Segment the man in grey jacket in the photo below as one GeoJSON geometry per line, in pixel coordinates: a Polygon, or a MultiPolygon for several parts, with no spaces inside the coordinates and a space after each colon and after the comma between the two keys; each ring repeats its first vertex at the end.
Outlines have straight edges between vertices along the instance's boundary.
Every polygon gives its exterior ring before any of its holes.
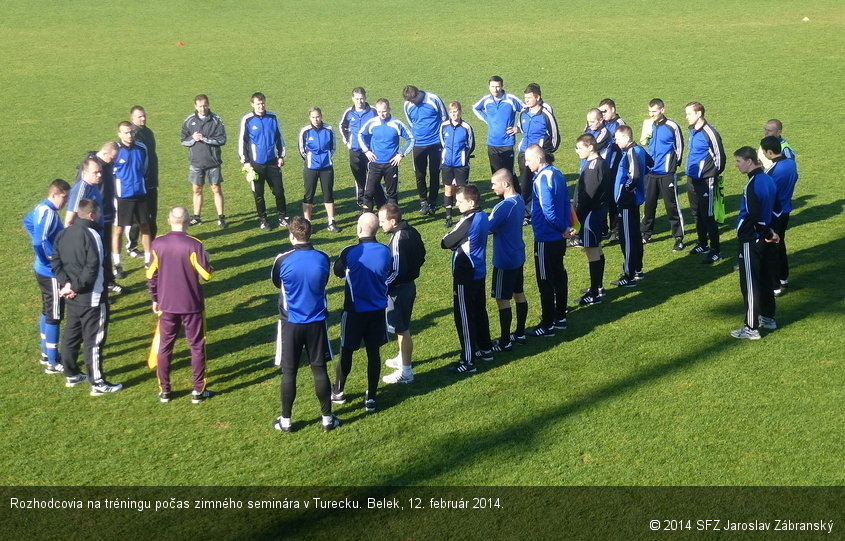
{"type": "Polygon", "coordinates": [[[194,99],[195,113],[187,117],[183,123],[181,133],[181,144],[188,148],[189,168],[188,181],[192,184],[193,194],[193,214],[189,222],[192,227],[202,223],[201,212],[203,201],[203,187],[206,178],[211,187],[218,216],[217,225],[221,228],[227,227],[224,211],[224,199],[222,190],[221,157],[220,147],[226,143],[226,134],[224,125],[219,116],[210,111],[209,100],[205,94],[199,94],[194,99]]]}

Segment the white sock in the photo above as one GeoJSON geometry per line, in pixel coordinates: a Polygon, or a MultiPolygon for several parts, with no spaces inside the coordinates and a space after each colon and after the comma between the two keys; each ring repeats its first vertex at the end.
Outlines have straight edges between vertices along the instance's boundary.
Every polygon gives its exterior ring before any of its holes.
{"type": "Polygon", "coordinates": [[[112,260],[114,265],[120,265],[121,261],[121,258],[119,253],[113,253],[112,256],[112,260]]]}
{"type": "Polygon", "coordinates": [[[144,260],[145,264],[150,264],[151,262],[151,253],[149,252],[144,252],[144,260]]]}
{"type": "Polygon", "coordinates": [[[280,417],[280,424],[281,426],[286,428],[291,426],[292,422],[291,423],[291,418],[280,417]]]}
{"type": "Polygon", "coordinates": [[[332,421],[333,415],[327,415],[329,416],[323,415],[322,416],[322,424],[325,425],[329,425],[332,421]]]}

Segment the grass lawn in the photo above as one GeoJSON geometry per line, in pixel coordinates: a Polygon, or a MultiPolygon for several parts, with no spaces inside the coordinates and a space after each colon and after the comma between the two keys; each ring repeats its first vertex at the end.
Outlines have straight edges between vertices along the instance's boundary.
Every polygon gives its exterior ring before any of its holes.
{"type": "MultiPolygon", "coordinates": [[[[842,67],[845,56],[845,15],[838,1],[780,2],[605,2],[531,3],[372,2],[345,7],[333,2],[180,3],[151,0],[140,4],[41,1],[6,6],[0,27],[3,89],[0,104],[0,184],[8,188],[1,202],[6,321],[0,330],[5,362],[0,365],[0,485],[843,485],[843,473],[843,237],[841,173],[842,67]],[[727,260],[711,268],[692,256],[674,254],[661,209],[654,241],[645,251],[646,278],[638,289],[609,290],[622,261],[618,245],[606,247],[608,296],[602,305],[571,311],[568,330],[501,355],[469,378],[445,370],[457,357],[458,343],[452,318],[448,254],[439,248],[443,220],[418,217],[410,161],[401,166],[402,205],[426,242],[429,254],[419,282],[414,326],[416,382],[382,388],[377,415],[364,415],[361,400],[365,384],[364,351],[357,353],[347,389],[354,399],[334,410],[345,424],[330,434],[320,432],[310,372],[300,371],[293,434],[280,434],[269,427],[279,408],[279,376],[272,364],[277,294],[268,277],[273,256],[288,247],[285,233],[258,231],[253,202],[237,163],[235,138],[251,92],[264,91],[269,109],[278,113],[288,145],[285,182],[291,214],[298,212],[303,189],[295,139],[310,106],[322,106],[326,122],[336,125],[355,85],[367,87],[370,104],[383,95],[401,115],[401,88],[409,83],[462,103],[480,141],[471,173],[492,209],[483,126],[469,111],[494,73],[505,77],[505,88],[518,96],[534,80],[555,109],[563,136],[557,164],[571,180],[577,169],[573,147],[588,108],[611,96],[637,136],[650,98],[664,98],[668,116],[683,124],[683,105],[701,100],[728,153],[745,144],[757,147],[765,120],[779,117],[797,154],[800,176],[788,239],[792,272],[788,294],[777,301],[779,329],[758,342],[736,341],[727,332],[742,325],[742,301],[736,273],[734,222],[744,178],[730,164],[724,173],[730,213],[722,237],[727,260]],[[210,387],[220,395],[196,407],[188,400],[189,371],[184,341],[176,348],[173,402],[160,405],[155,375],[144,366],[154,323],[139,261],[127,259],[129,293],[115,302],[104,356],[107,378],[126,387],[113,397],[89,398],[87,385],[65,390],[59,377],[43,375],[37,360],[37,316],[41,305],[31,269],[31,248],[19,221],[41,198],[53,177],[71,178],[83,154],[110,139],[134,103],[146,106],[148,124],[157,134],[161,174],[160,208],[190,204],[185,153],[177,138],[196,93],[206,93],[228,129],[223,183],[230,228],[221,232],[211,222],[193,229],[211,254],[216,278],[206,286],[210,387]]],[[[315,245],[334,257],[354,239],[354,191],[345,148],[336,154],[336,199],[344,232],[327,233],[319,194],[315,206],[315,245]]],[[[571,297],[588,284],[586,257],[573,248],[566,255],[571,297]]],[[[330,279],[331,339],[337,344],[343,283],[330,279]]],[[[539,320],[539,303],[530,256],[525,272],[531,324],[539,320]]],[[[499,323],[492,300],[488,306],[494,335],[499,323]]],[[[684,195],[688,241],[695,236],[684,195]]],[[[214,217],[208,190],[204,218],[214,217]]],[[[393,342],[381,350],[384,358],[396,354],[393,342]]]]}

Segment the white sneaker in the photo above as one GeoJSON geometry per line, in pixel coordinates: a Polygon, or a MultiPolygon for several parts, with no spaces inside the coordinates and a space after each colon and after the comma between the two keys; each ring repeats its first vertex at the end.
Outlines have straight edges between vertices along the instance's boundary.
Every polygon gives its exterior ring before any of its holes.
{"type": "Polygon", "coordinates": [[[382,378],[383,382],[387,384],[402,383],[410,383],[414,381],[414,377],[413,372],[405,376],[403,369],[401,368],[396,370],[392,373],[382,378]]]}
{"type": "Polygon", "coordinates": [[[402,368],[402,362],[399,356],[385,360],[385,365],[390,368],[397,370],[402,368]]]}

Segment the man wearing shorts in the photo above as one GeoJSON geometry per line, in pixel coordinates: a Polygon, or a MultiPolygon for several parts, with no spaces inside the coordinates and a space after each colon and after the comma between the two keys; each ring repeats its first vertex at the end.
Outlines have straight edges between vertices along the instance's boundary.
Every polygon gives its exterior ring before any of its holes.
{"type": "Polygon", "coordinates": [[[221,167],[222,163],[221,148],[227,141],[225,127],[221,118],[210,110],[209,98],[204,94],[199,94],[194,98],[195,112],[183,121],[181,133],[181,144],[188,149],[189,168],[188,179],[192,186],[193,213],[189,222],[189,226],[196,226],[202,223],[201,213],[203,202],[203,189],[206,179],[211,187],[217,214],[217,225],[221,228],[226,228],[228,224],[225,217],[221,167]]]}
{"type": "Polygon", "coordinates": [[[331,126],[323,123],[321,108],[315,107],[309,110],[309,125],[304,126],[300,131],[298,141],[299,152],[304,161],[303,179],[304,183],[303,215],[306,220],[312,221],[313,199],[318,179],[322,189],[328,224],[327,229],[333,233],[338,233],[341,229],[335,224],[333,194],[334,180],[333,155],[336,149],[334,132],[331,126]]]}
{"type": "Polygon", "coordinates": [[[411,383],[414,379],[411,362],[413,349],[410,327],[412,311],[416,295],[415,281],[425,260],[425,246],[417,230],[403,220],[399,207],[394,204],[386,204],[378,211],[379,223],[383,231],[392,235],[388,244],[392,257],[392,270],[387,280],[388,288],[388,303],[386,313],[388,332],[397,335],[399,353],[396,358],[388,359],[385,363],[388,367],[395,368],[394,372],[382,378],[385,383],[411,383]]]}
{"type": "Polygon", "coordinates": [[[136,223],[140,226],[145,265],[150,263],[151,230],[148,223],[149,215],[147,206],[145,177],[147,173],[147,150],[143,143],[136,141],[131,122],[125,121],[118,124],[118,153],[114,163],[114,169],[116,208],[116,224],[112,232],[112,260],[115,278],[119,279],[124,276],[120,255],[120,240],[125,227],[130,227],[136,223]]]}
{"type": "Polygon", "coordinates": [[[576,142],[576,152],[582,163],[578,181],[576,185],[575,204],[575,211],[581,227],[580,238],[589,267],[590,289],[577,301],[581,307],[601,303],[600,293],[603,289],[603,279],[605,264],[605,258],[602,251],[601,242],[607,226],[607,183],[604,159],[599,154],[596,139],[592,134],[586,133],[579,136],[576,142]]]}

